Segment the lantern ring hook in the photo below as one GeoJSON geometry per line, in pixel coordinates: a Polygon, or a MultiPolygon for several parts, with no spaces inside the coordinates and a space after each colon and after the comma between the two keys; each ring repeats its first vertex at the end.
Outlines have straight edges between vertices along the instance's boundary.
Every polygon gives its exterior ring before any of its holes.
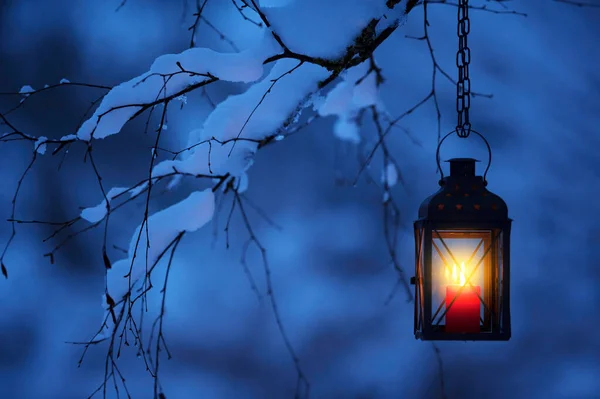
{"type": "MultiPolygon", "coordinates": [[[[441,167],[440,158],[440,148],[443,143],[450,135],[454,134],[458,134],[458,130],[453,130],[445,135],[439,142],[436,151],[436,161],[438,170],[440,173],[440,179],[439,184],[440,186],[444,185],[443,179],[444,177],[443,171],[441,167]]],[[[481,138],[484,142],[487,148],[488,152],[488,163],[483,176],[484,186],[487,186],[487,182],[486,177],[491,165],[492,159],[492,155],[491,148],[488,142],[483,135],[476,131],[471,128],[471,132],[474,133],[481,138]]]]}

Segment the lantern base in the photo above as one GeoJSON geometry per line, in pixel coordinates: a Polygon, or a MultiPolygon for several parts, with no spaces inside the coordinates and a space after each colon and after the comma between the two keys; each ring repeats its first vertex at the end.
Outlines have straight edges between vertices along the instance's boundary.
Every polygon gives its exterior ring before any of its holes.
{"type": "Polygon", "coordinates": [[[424,341],[500,341],[508,341],[511,337],[511,332],[502,332],[492,333],[488,332],[472,333],[448,333],[441,331],[427,332],[415,331],[415,338],[424,341]]]}

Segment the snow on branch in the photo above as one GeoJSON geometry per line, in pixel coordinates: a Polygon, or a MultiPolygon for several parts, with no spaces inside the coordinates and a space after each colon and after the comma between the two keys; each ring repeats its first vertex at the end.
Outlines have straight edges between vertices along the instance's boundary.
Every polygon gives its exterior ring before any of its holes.
{"type": "Polygon", "coordinates": [[[334,133],[339,139],[356,143],[360,141],[358,117],[360,111],[370,106],[380,106],[378,87],[382,80],[375,66],[374,59],[362,63],[355,67],[348,70],[341,81],[329,92],[324,102],[317,108],[320,116],[325,116],[332,115],[338,117],[334,126],[334,133]]]}
{"type": "Polygon", "coordinates": [[[115,325],[115,321],[109,313],[120,313],[120,310],[114,310],[115,303],[125,307],[124,297],[135,287],[142,283],[143,279],[149,278],[152,271],[160,259],[180,234],[186,232],[193,232],[201,228],[212,219],[215,207],[214,195],[211,188],[200,192],[194,192],[185,199],[169,207],[150,216],[144,225],[138,226],[130,242],[127,257],[116,262],[112,266],[107,272],[107,281],[106,294],[102,297],[105,305],[105,321],[102,332],[97,338],[101,339],[109,337],[115,325]]]}
{"type": "Polygon", "coordinates": [[[220,80],[246,83],[255,81],[263,75],[263,61],[280,50],[270,34],[265,33],[258,45],[239,53],[221,53],[205,48],[191,48],[179,54],[169,54],[158,57],[147,73],[116,86],[106,95],[92,117],[82,124],[77,133],[79,140],[89,141],[93,138],[100,139],[118,133],[128,121],[147,109],[210,83],[220,80]]]}
{"type": "Polygon", "coordinates": [[[388,29],[397,27],[416,2],[398,0],[394,1],[338,0],[299,0],[291,2],[284,7],[265,7],[261,16],[263,20],[268,22],[267,26],[277,33],[278,37],[290,52],[308,55],[325,60],[333,60],[344,57],[350,44],[348,38],[358,38],[364,35],[374,37],[388,29]],[[297,27],[307,27],[301,30],[297,27]]]}
{"type": "Polygon", "coordinates": [[[242,94],[231,96],[219,104],[206,120],[202,129],[192,131],[189,138],[189,144],[204,142],[189,151],[183,159],[163,161],[154,168],[153,177],[158,177],[176,170],[183,173],[221,175],[228,173],[233,176],[239,176],[251,166],[253,156],[261,141],[270,136],[280,128],[299,107],[308,105],[307,98],[318,89],[319,82],[329,74],[327,70],[316,65],[308,64],[301,65],[295,60],[285,60],[277,62],[265,79],[255,84],[242,94]]]}

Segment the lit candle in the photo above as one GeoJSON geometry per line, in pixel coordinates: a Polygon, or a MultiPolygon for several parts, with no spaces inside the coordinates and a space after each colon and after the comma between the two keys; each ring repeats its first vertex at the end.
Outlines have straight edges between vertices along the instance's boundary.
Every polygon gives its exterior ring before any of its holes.
{"type": "MultiPolygon", "coordinates": [[[[479,298],[481,290],[479,286],[469,286],[465,287],[466,279],[464,275],[464,261],[461,265],[460,276],[460,284],[451,284],[446,287],[446,299],[445,332],[458,333],[476,333],[480,332],[480,302],[479,298]],[[462,293],[458,293],[462,287],[462,293]]],[[[457,282],[457,276],[456,265],[454,265],[452,272],[452,278],[453,282],[457,282]]]]}

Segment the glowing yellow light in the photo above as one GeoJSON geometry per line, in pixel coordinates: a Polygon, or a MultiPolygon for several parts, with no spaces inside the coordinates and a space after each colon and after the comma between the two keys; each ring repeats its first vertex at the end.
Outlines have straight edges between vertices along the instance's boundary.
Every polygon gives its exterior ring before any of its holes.
{"type": "Polygon", "coordinates": [[[456,264],[453,265],[451,275],[447,267],[445,270],[445,275],[448,280],[453,284],[458,284],[462,286],[466,284],[466,276],[465,266],[464,262],[461,262],[459,271],[456,264]]]}

